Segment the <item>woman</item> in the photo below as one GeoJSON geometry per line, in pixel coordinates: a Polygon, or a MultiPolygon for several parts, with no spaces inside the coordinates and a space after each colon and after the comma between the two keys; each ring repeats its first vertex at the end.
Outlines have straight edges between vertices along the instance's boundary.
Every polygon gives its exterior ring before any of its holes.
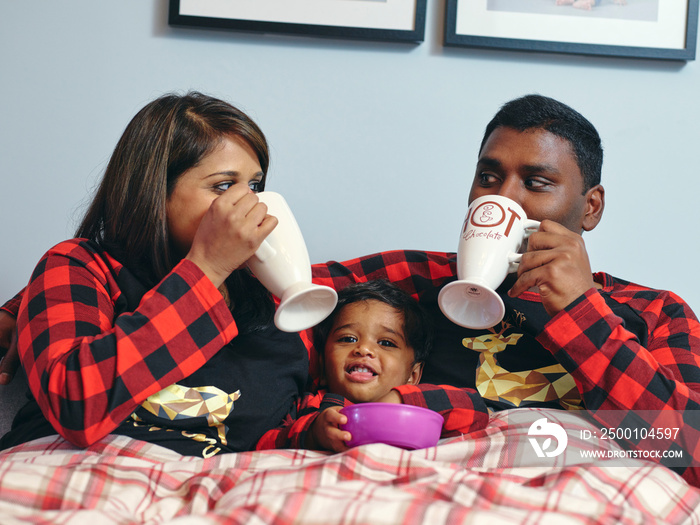
{"type": "MultiPolygon", "coordinates": [[[[112,433],[156,443],[187,455],[204,456],[251,449],[266,431],[279,427],[306,386],[310,369],[316,379],[320,375],[309,335],[278,332],[273,323],[274,300],[243,266],[278,222],[254,194],[264,188],[269,156],[265,136],[246,115],[227,103],[195,92],[184,96],[166,95],[145,106],[130,122],[116,148],[100,185],[75,238],[55,246],[41,259],[25,291],[17,322],[19,352],[34,399],[17,415],[11,431],[0,440],[0,449],[56,433],[78,446],[87,446],[112,433]]],[[[317,280],[339,289],[351,283],[381,278],[410,285],[414,277],[430,289],[452,274],[448,263],[438,273],[425,257],[424,265],[391,264],[392,258],[404,256],[398,252],[386,254],[376,272],[358,260],[347,267],[334,263],[314,266],[317,280]]],[[[486,415],[486,407],[475,390],[426,385],[402,385],[385,400],[430,407],[449,418],[448,432],[486,415]]],[[[6,345],[15,322],[6,314],[18,312],[18,295],[0,316],[0,344],[6,345]]]]}
{"type": "Polygon", "coordinates": [[[18,318],[18,346],[35,401],[24,407],[12,430],[2,439],[2,448],[56,432],[77,445],[86,446],[113,432],[157,443],[187,455],[208,456],[219,452],[250,449],[265,431],[279,424],[307,382],[308,352],[298,335],[279,332],[272,323],[274,300],[243,265],[277,223],[254,193],[264,188],[269,159],[266,138],[254,122],[240,110],[218,99],[194,92],[184,96],[166,95],[148,104],[132,119],[116,147],[100,185],[74,238],[55,246],[40,261],[25,292],[26,300],[18,318]]]}

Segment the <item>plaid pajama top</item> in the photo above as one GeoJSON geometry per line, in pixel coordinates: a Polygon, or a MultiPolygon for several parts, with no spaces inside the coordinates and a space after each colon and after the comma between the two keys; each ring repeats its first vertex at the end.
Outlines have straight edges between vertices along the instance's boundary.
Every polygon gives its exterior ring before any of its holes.
{"type": "Polygon", "coordinates": [[[196,265],[184,259],[153,289],[93,242],[77,239],[58,244],[41,259],[25,291],[18,315],[18,347],[31,392],[41,412],[30,401],[2,442],[3,447],[56,432],[76,445],[86,446],[113,432],[164,445],[183,454],[203,456],[252,448],[263,433],[282,422],[308,381],[308,351],[298,334],[283,333],[271,326],[261,331],[241,331],[220,293],[196,265]]]}

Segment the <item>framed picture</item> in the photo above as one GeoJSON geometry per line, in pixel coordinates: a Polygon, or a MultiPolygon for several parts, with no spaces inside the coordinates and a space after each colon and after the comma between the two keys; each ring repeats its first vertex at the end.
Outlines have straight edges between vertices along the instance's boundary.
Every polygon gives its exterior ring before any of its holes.
{"type": "Polygon", "coordinates": [[[695,60],[699,0],[446,0],[445,45],[578,54],[677,60],[695,60]]]}
{"type": "Polygon", "coordinates": [[[424,39],[426,11],[426,0],[211,0],[169,0],[169,24],[173,26],[184,26],[256,32],[383,41],[420,42],[424,39]]]}

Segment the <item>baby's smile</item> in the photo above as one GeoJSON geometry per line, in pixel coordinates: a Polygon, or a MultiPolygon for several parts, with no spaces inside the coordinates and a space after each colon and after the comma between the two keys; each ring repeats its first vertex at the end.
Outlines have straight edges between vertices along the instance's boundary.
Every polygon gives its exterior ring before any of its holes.
{"type": "Polygon", "coordinates": [[[353,363],[346,367],[345,372],[350,381],[360,383],[365,383],[374,379],[378,374],[374,368],[365,363],[353,363]]]}

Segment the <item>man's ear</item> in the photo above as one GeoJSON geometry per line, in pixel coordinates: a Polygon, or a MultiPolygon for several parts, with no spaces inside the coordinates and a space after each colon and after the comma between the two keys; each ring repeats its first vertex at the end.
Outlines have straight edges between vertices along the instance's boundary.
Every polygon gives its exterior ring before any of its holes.
{"type": "Polygon", "coordinates": [[[586,203],[585,214],[582,223],[582,229],[585,231],[591,231],[597,226],[601,219],[603,214],[605,203],[605,191],[602,185],[598,184],[587,191],[585,195],[586,203]]]}
{"type": "Polygon", "coordinates": [[[407,380],[407,384],[412,384],[414,385],[419,383],[421,378],[424,364],[423,362],[419,362],[414,364],[412,369],[410,375],[407,380]]]}

